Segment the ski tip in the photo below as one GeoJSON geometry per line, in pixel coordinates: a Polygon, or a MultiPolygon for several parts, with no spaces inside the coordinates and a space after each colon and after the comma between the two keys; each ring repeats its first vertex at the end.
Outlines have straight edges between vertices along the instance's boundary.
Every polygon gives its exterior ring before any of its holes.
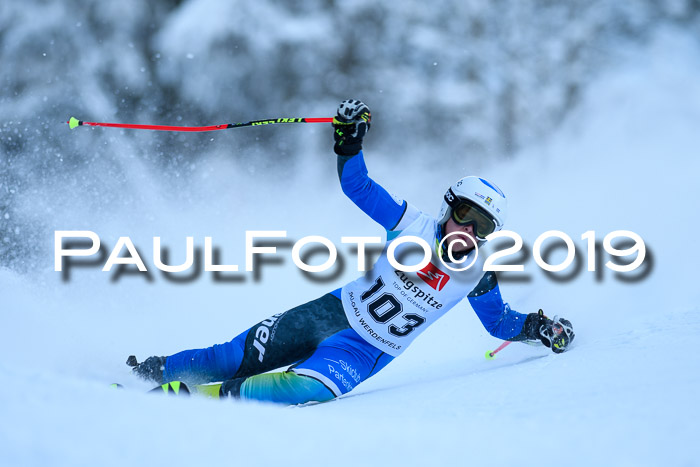
{"type": "Polygon", "coordinates": [[[117,383],[111,383],[109,387],[113,389],[122,389],[125,387],[121,384],[117,383]]]}
{"type": "Polygon", "coordinates": [[[67,122],[71,130],[72,129],[73,129],[82,124],[81,123],[78,119],[77,119],[74,117],[70,117],[70,118],[67,122]]]}
{"type": "Polygon", "coordinates": [[[149,391],[149,393],[162,393],[174,395],[185,396],[189,396],[190,392],[189,389],[185,383],[178,381],[171,381],[173,382],[166,383],[156,387],[149,391]]]}
{"type": "Polygon", "coordinates": [[[493,360],[495,357],[494,352],[490,350],[485,353],[485,358],[488,360],[493,360]]]}

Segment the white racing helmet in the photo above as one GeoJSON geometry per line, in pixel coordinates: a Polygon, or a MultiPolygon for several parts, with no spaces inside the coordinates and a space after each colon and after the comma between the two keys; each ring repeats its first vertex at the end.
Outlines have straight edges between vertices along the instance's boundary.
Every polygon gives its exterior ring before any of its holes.
{"type": "Polygon", "coordinates": [[[445,194],[437,219],[444,235],[444,225],[452,217],[459,224],[475,223],[474,230],[479,241],[484,241],[487,235],[502,229],[506,219],[507,207],[507,200],[505,194],[494,184],[485,179],[474,176],[468,176],[459,180],[449,188],[445,194]]]}

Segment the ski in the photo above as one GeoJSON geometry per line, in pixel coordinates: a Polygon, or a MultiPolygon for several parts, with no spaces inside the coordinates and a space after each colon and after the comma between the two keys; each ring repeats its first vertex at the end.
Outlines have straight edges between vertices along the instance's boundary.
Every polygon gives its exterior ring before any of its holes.
{"type": "Polygon", "coordinates": [[[179,381],[172,381],[174,382],[169,382],[156,387],[147,392],[150,393],[164,393],[170,395],[184,396],[188,397],[190,393],[189,387],[184,383],[179,381]]]}
{"type": "MultiPolygon", "coordinates": [[[[155,387],[147,391],[146,393],[163,394],[188,397],[191,394],[195,394],[204,397],[218,399],[220,394],[221,383],[188,386],[186,383],[179,381],[172,381],[155,387]]],[[[113,383],[108,386],[113,389],[125,389],[124,385],[117,383],[113,383]]]]}

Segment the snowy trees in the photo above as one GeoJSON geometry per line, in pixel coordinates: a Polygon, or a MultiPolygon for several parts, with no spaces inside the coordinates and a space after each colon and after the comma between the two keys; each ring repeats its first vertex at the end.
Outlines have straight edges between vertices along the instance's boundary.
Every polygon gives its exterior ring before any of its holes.
{"type": "Polygon", "coordinates": [[[429,147],[433,152],[416,154],[428,158],[439,152],[441,162],[474,160],[486,156],[505,156],[547,135],[576,104],[589,79],[610,63],[621,44],[644,39],[659,24],[673,24],[697,33],[699,5],[693,0],[573,1],[446,0],[429,4],[412,0],[397,4],[370,1],[340,2],[326,0],[280,2],[272,1],[163,0],[147,2],[128,0],[122,2],[9,0],[0,4],[0,99],[4,116],[0,131],[0,259],[23,257],[23,224],[41,221],[41,212],[57,200],[40,195],[56,183],[94,192],[105,188],[98,172],[126,186],[133,182],[122,162],[126,153],[171,174],[187,172],[192,160],[224,153],[252,166],[274,167],[279,159],[293,162],[296,155],[330,142],[329,136],[318,131],[301,137],[293,129],[251,130],[212,139],[208,136],[98,131],[69,132],[63,123],[71,114],[85,120],[175,124],[213,124],[274,117],[328,116],[340,100],[351,96],[369,103],[375,116],[372,147],[387,154],[412,154],[429,147]],[[246,158],[252,151],[264,157],[246,158]]]}

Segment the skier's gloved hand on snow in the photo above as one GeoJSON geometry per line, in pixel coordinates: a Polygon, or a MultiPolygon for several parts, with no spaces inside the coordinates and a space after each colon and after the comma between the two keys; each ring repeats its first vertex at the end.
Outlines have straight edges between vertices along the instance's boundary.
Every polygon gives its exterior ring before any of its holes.
{"type": "Polygon", "coordinates": [[[553,352],[558,353],[564,352],[573,340],[575,336],[571,322],[565,319],[555,316],[553,320],[546,317],[541,309],[536,313],[532,313],[528,314],[521,333],[522,339],[539,340],[546,346],[552,349],[553,352]]]}
{"type": "Polygon", "coordinates": [[[161,357],[155,356],[149,357],[141,363],[138,363],[135,356],[130,356],[127,360],[126,364],[132,367],[132,372],[143,379],[153,381],[159,384],[163,384],[164,381],[163,374],[165,367],[166,357],[161,357]]]}
{"type": "Polygon", "coordinates": [[[371,125],[371,114],[367,105],[360,101],[351,99],[342,101],[337,110],[337,113],[333,120],[334,136],[335,143],[334,150],[337,155],[344,156],[353,156],[359,153],[362,148],[362,142],[364,137],[369,130],[371,125]]]}

